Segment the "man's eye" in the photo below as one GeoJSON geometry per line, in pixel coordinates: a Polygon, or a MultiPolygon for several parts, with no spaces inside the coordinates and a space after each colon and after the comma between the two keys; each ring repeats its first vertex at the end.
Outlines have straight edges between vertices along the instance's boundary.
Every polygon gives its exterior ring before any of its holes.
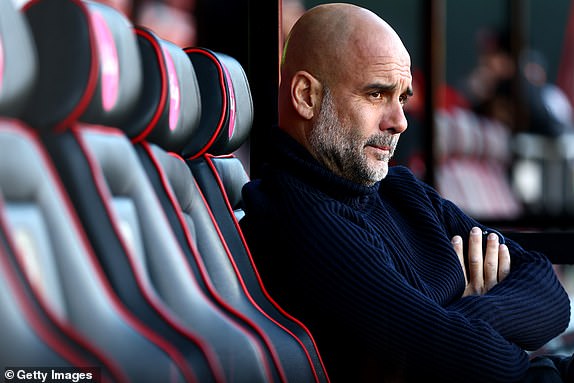
{"type": "Polygon", "coordinates": [[[408,95],[404,94],[405,95],[401,95],[399,99],[400,102],[403,106],[407,104],[409,98],[408,95]]]}
{"type": "Polygon", "coordinates": [[[382,92],[376,91],[378,92],[372,92],[371,95],[372,98],[378,99],[382,98],[382,92]]]}

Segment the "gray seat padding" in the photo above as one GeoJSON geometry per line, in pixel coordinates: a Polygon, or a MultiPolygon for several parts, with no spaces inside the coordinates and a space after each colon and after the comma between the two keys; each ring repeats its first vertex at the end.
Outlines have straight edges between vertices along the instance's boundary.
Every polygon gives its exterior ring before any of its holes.
{"type": "Polygon", "coordinates": [[[10,0],[0,0],[0,116],[11,117],[19,117],[29,100],[30,94],[36,83],[36,77],[38,69],[37,57],[30,31],[23,16],[15,7],[14,3],[10,0]]]}

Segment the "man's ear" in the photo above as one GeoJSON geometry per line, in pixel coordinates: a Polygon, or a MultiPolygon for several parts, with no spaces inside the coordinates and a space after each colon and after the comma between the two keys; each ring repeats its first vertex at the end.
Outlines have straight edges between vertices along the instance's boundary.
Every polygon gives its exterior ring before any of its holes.
{"type": "Polygon", "coordinates": [[[291,83],[291,100],[295,109],[296,109],[300,116],[306,119],[311,119],[318,109],[322,87],[320,82],[316,78],[306,71],[298,71],[293,77],[291,83]]]}

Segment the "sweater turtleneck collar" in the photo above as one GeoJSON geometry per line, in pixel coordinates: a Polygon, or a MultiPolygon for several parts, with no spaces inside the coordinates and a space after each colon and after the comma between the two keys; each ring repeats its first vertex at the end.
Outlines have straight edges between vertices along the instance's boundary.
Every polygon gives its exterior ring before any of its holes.
{"type": "Polygon", "coordinates": [[[376,193],[380,185],[380,181],[371,186],[365,186],[339,176],[335,174],[321,164],[301,145],[289,135],[279,128],[274,128],[272,136],[273,153],[270,160],[271,163],[301,178],[307,183],[312,185],[330,195],[342,197],[360,197],[376,193]]]}

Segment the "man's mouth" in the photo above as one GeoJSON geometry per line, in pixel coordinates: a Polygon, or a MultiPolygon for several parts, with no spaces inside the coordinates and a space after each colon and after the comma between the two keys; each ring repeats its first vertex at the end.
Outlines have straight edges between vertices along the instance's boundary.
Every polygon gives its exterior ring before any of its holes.
{"type": "Polygon", "coordinates": [[[377,150],[378,151],[384,151],[390,153],[392,149],[391,146],[385,145],[381,146],[375,145],[367,145],[377,150]]]}
{"type": "Polygon", "coordinates": [[[379,160],[388,161],[390,158],[392,154],[392,147],[390,146],[385,145],[381,146],[375,145],[369,145],[367,146],[371,148],[373,154],[377,160],[379,160]]]}

